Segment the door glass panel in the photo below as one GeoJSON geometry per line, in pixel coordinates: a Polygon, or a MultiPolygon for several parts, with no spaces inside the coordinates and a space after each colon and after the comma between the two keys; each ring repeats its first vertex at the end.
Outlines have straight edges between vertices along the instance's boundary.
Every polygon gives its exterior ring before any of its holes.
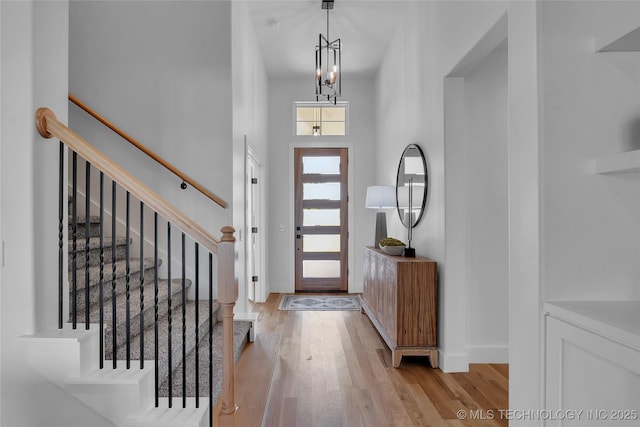
{"type": "Polygon", "coordinates": [[[303,236],[303,252],[340,252],[341,242],[340,235],[311,235],[307,234],[303,236]]]}
{"type": "Polygon", "coordinates": [[[303,226],[307,227],[314,226],[340,226],[340,209],[303,209],[303,226]]]}
{"type": "Polygon", "coordinates": [[[336,156],[326,156],[322,157],[302,157],[303,169],[303,174],[340,174],[340,157],[336,156]]]}
{"type": "Polygon", "coordinates": [[[303,260],[303,278],[336,278],[340,277],[340,260],[303,260]]]}
{"type": "Polygon", "coordinates": [[[339,182],[335,183],[303,183],[303,200],[340,200],[341,195],[340,188],[340,183],[339,182]]]}

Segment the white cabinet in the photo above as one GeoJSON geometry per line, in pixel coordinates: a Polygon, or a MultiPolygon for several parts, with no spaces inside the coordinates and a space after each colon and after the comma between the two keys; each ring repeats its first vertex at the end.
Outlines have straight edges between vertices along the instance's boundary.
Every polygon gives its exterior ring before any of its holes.
{"type": "Polygon", "coordinates": [[[640,425],[640,301],[574,301],[545,303],[546,345],[546,408],[549,412],[550,419],[546,420],[546,426],[636,426],[640,425]]]}

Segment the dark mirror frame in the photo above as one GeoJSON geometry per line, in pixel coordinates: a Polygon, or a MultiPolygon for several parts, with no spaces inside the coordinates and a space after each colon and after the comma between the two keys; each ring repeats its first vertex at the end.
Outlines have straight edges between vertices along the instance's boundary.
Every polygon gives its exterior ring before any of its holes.
{"type": "Polygon", "coordinates": [[[424,214],[428,192],[428,173],[426,159],[422,150],[417,144],[409,144],[402,153],[398,168],[396,182],[396,206],[398,214],[403,225],[407,228],[414,228],[419,222],[424,214]],[[400,207],[399,189],[408,186],[410,177],[414,177],[414,183],[419,184],[412,186],[413,190],[413,200],[419,200],[420,193],[416,193],[416,189],[422,190],[420,205],[420,209],[411,225],[407,222],[404,213],[405,209],[400,207]],[[423,174],[412,174],[412,176],[407,176],[404,172],[406,159],[408,157],[419,157],[421,160],[423,174]],[[423,186],[422,181],[425,181],[423,186]]]}

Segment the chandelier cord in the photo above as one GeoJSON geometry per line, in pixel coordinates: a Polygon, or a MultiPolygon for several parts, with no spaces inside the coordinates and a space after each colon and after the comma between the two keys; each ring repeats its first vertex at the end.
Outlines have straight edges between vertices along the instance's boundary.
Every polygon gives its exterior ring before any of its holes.
{"type": "MultiPolygon", "coordinates": [[[[329,73],[329,69],[330,51],[331,41],[329,31],[329,9],[327,9],[327,60],[326,64],[327,70],[326,72],[327,76],[327,81],[330,82],[329,73]]],[[[331,85],[329,82],[329,86],[331,87],[331,85]]]]}
{"type": "Polygon", "coordinates": [[[327,42],[331,41],[330,40],[329,27],[329,9],[327,9],[327,42]]]}

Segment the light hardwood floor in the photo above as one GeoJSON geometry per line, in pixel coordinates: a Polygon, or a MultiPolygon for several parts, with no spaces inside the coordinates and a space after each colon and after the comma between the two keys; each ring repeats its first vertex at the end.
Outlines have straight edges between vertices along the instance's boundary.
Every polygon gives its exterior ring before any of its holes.
{"type": "Polygon", "coordinates": [[[462,426],[503,426],[509,423],[499,412],[508,408],[508,365],[472,364],[469,373],[444,374],[441,370],[429,367],[427,358],[404,357],[399,370],[391,367],[391,353],[377,333],[367,316],[358,311],[326,312],[278,311],[279,294],[272,294],[266,303],[252,305],[253,310],[259,313],[257,340],[246,348],[237,365],[236,399],[239,406],[238,425],[242,427],[319,427],[462,426]]]}

